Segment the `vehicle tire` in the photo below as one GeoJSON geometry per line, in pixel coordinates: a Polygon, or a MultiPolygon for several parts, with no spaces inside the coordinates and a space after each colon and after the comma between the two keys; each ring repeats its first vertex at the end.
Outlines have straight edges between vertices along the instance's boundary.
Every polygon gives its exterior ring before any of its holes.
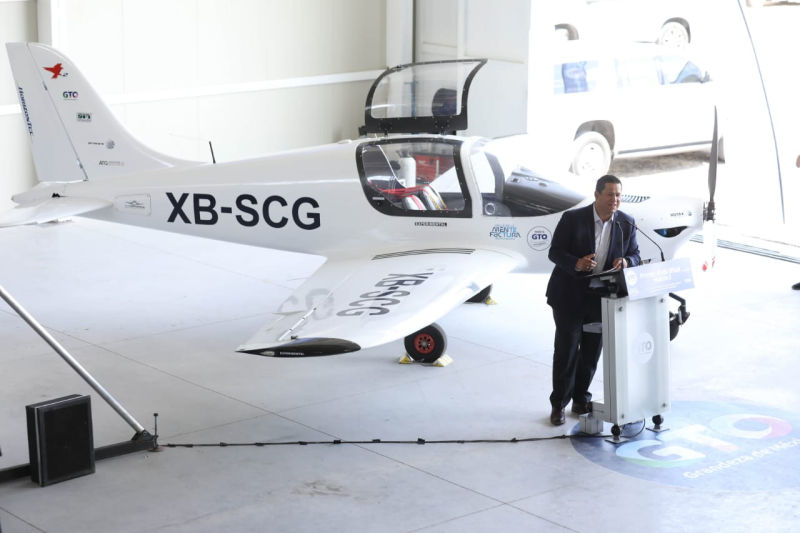
{"type": "Polygon", "coordinates": [[[579,40],[579,35],[577,29],[567,24],[556,24],[554,27],[557,40],[562,41],[575,40],[579,40]]]}
{"type": "Polygon", "coordinates": [[[611,161],[611,151],[610,146],[606,138],[600,133],[593,131],[589,131],[578,136],[573,143],[573,157],[570,169],[574,174],[584,177],[598,178],[607,173],[610,167],[611,161]]]}
{"type": "Polygon", "coordinates": [[[492,288],[492,284],[483,289],[467,300],[467,303],[485,303],[486,299],[490,297],[492,288]]]}
{"type": "Polygon", "coordinates": [[[688,29],[682,24],[680,22],[670,21],[662,25],[656,42],[660,45],[681,48],[687,46],[690,41],[690,37],[688,29]]]}
{"type": "Polygon", "coordinates": [[[434,323],[406,337],[404,343],[405,348],[408,354],[414,361],[426,363],[433,363],[446,351],[446,336],[442,328],[438,324],[434,323]]]}

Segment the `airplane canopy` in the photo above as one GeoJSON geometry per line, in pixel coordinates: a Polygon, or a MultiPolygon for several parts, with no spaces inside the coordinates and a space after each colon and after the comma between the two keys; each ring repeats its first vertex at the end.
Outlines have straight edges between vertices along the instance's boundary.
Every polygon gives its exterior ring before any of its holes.
{"type": "Polygon", "coordinates": [[[469,87],[476,72],[486,63],[487,59],[464,59],[415,63],[389,68],[376,79],[369,91],[365,106],[365,128],[367,133],[430,133],[439,134],[467,129],[467,100],[469,87]]]}

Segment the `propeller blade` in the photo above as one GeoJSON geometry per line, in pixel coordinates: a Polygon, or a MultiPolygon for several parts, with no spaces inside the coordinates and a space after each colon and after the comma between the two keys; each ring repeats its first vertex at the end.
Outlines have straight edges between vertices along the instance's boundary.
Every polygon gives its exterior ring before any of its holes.
{"type": "Polygon", "coordinates": [[[717,177],[718,155],[718,127],[717,110],[715,105],[714,112],[714,123],[711,150],[708,171],[708,179],[709,199],[705,215],[704,220],[715,220],[715,205],[714,200],[717,177]]]}
{"type": "Polygon", "coordinates": [[[713,268],[715,264],[717,243],[715,220],[715,204],[714,199],[716,187],[718,159],[718,125],[717,110],[715,105],[714,112],[714,124],[708,174],[708,178],[709,200],[705,208],[703,230],[703,253],[704,259],[702,267],[702,271],[706,272],[713,268]]]}

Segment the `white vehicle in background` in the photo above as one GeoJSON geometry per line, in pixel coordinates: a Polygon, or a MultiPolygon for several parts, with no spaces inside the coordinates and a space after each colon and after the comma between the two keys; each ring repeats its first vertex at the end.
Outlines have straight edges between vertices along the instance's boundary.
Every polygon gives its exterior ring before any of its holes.
{"type": "Polygon", "coordinates": [[[716,98],[711,75],[690,57],[689,50],[642,43],[603,46],[596,43],[576,41],[561,43],[555,54],[553,69],[554,80],[552,101],[547,102],[549,117],[548,138],[564,147],[571,142],[568,152],[570,159],[568,166],[573,173],[588,177],[598,177],[607,173],[613,158],[693,151],[710,148],[716,98]]]}
{"type": "Polygon", "coordinates": [[[563,40],[627,41],[648,42],[675,47],[684,47],[692,42],[692,26],[690,20],[693,6],[687,2],[672,0],[555,0],[546,5],[551,10],[556,36],[563,40]]]}

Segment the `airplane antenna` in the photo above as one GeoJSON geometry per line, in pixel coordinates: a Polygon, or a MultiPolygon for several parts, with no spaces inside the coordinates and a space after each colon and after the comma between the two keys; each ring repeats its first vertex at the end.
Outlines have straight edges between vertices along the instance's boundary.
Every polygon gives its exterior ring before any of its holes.
{"type": "Polygon", "coordinates": [[[208,143],[210,150],[213,164],[216,164],[216,161],[212,143],[209,139],[208,143]]]}

